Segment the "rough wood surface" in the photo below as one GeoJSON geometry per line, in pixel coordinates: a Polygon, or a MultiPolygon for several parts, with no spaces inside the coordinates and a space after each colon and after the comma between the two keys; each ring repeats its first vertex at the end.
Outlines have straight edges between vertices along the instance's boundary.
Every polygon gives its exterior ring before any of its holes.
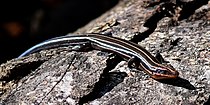
{"type": "Polygon", "coordinates": [[[83,52],[75,52],[69,51],[69,48],[57,48],[43,51],[18,59],[13,59],[5,63],[0,65],[0,103],[8,105],[13,104],[68,104],[72,105],[79,104],[99,104],[101,105],[114,104],[159,105],[209,105],[210,89],[210,10],[210,2],[207,0],[158,0],[122,0],[114,8],[98,18],[94,20],[84,27],[74,33],[98,33],[111,34],[115,37],[118,37],[138,43],[154,55],[159,52],[167,62],[168,61],[172,66],[178,70],[180,74],[180,78],[173,80],[157,81],[148,77],[144,72],[133,69],[132,70],[127,67],[127,62],[114,59],[111,59],[109,53],[97,51],[83,52]]]}

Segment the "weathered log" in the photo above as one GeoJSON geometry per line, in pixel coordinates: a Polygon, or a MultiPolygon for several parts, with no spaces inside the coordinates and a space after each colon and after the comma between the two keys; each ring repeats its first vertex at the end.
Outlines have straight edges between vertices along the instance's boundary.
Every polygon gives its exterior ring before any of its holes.
{"type": "Polygon", "coordinates": [[[210,21],[210,6],[207,0],[187,0],[183,1],[177,0],[159,0],[152,2],[149,0],[122,0],[115,7],[98,18],[94,20],[84,27],[73,33],[93,33],[111,34],[115,37],[118,37],[138,43],[154,55],[157,53],[161,54],[166,61],[179,71],[180,77],[176,79],[159,81],[152,79],[142,71],[137,71],[127,67],[127,62],[118,59],[116,56],[110,57],[110,53],[93,50],[88,52],[80,52],[70,51],[69,48],[57,48],[43,51],[21,58],[16,58],[0,65],[0,82],[1,94],[0,103],[5,104],[72,104],[120,104],[161,105],[191,105],[209,104],[210,88],[210,21]],[[191,14],[186,11],[191,5],[191,14]]]}

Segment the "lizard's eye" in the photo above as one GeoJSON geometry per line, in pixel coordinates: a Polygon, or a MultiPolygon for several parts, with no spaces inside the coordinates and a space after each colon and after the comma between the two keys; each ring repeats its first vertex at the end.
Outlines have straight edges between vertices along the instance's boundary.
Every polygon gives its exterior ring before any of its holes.
{"type": "Polygon", "coordinates": [[[166,70],[157,69],[156,72],[156,73],[161,74],[168,74],[168,71],[166,70]]]}

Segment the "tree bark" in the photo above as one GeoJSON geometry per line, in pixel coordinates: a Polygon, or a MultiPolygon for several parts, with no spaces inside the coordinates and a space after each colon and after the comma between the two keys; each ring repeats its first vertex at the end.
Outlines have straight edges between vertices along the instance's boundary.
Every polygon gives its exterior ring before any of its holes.
{"type": "Polygon", "coordinates": [[[114,54],[94,50],[87,52],[80,52],[70,51],[68,47],[46,50],[21,58],[15,58],[5,63],[1,64],[0,69],[0,103],[5,104],[68,104],[72,105],[79,104],[98,104],[102,105],[109,104],[125,104],[156,105],[185,105],[190,104],[194,105],[209,104],[210,88],[210,21],[210,4],[207,0],[134,0],[121,0],[116,6],[85,26],[73,33],[96,33],[107,34],[137,43],[145,48],[154,55],[159,54],[180,73],[179,78],[172,80],[167,80],[159,81],[152,79],[144,72],[128,68],[127,62],[120,60],[114,54]],[[110,59],[112,54],[114,59],[110,59]]]}

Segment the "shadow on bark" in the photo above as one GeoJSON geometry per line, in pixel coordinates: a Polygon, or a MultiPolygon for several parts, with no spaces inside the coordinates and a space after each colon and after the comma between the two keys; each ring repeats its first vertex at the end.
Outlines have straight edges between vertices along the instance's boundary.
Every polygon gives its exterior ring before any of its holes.
{"type": "Polygon", "coordinates": [[[154,31],[157,27],[158,22],[165,17],[169,17],[173,18],[172,25],[174,25],[178,22],[176,21],[181,21],[181,20],[189,18],[190,16],[194,14],[195,10],[208,3],[209,0],[196,0],[188,2],[183,2],[179,0],[175,0],[177,1],[175,2],[172,0],[157,0],[153,1],[150,1],[146,7],[153,7],[157,5],[159,6],[154,10],[154,11],[152,15],[146,20],[143,26],[148,28],[146,31],[142,32],[137,32],[137,34],[130,40],[133,42],[137,43],[143,40],[148,37],[149,37],[150,34],[154,32],[154,31]],[[181,7],[180,12],[176,12],[179,11],[178,8],[179,7],[180,9],[181,7]]]}
{"type": "Polygon", "coordinates": [[[103,76],[100,76],[102,77],[98,80],[100,81],[96,83],[94,88],[92,92],[85,96],[80,99],[79,104],[79,105],[83,105],[83,104],[101,97],[105,95],[103,94],[105,94],[110,91],[116,86],[120,83],[123,82],[124,78],[128,75],[124,72],[111,72],[103,76]]]}
{"type": "Polygon", "coordinates": [[[191,90],[195,90],[196,88],[187,80],[179,77],[175,79],[158,80],[156,80],[162,83],[169,84],[175,86],[181,87],[191,90]]]}

